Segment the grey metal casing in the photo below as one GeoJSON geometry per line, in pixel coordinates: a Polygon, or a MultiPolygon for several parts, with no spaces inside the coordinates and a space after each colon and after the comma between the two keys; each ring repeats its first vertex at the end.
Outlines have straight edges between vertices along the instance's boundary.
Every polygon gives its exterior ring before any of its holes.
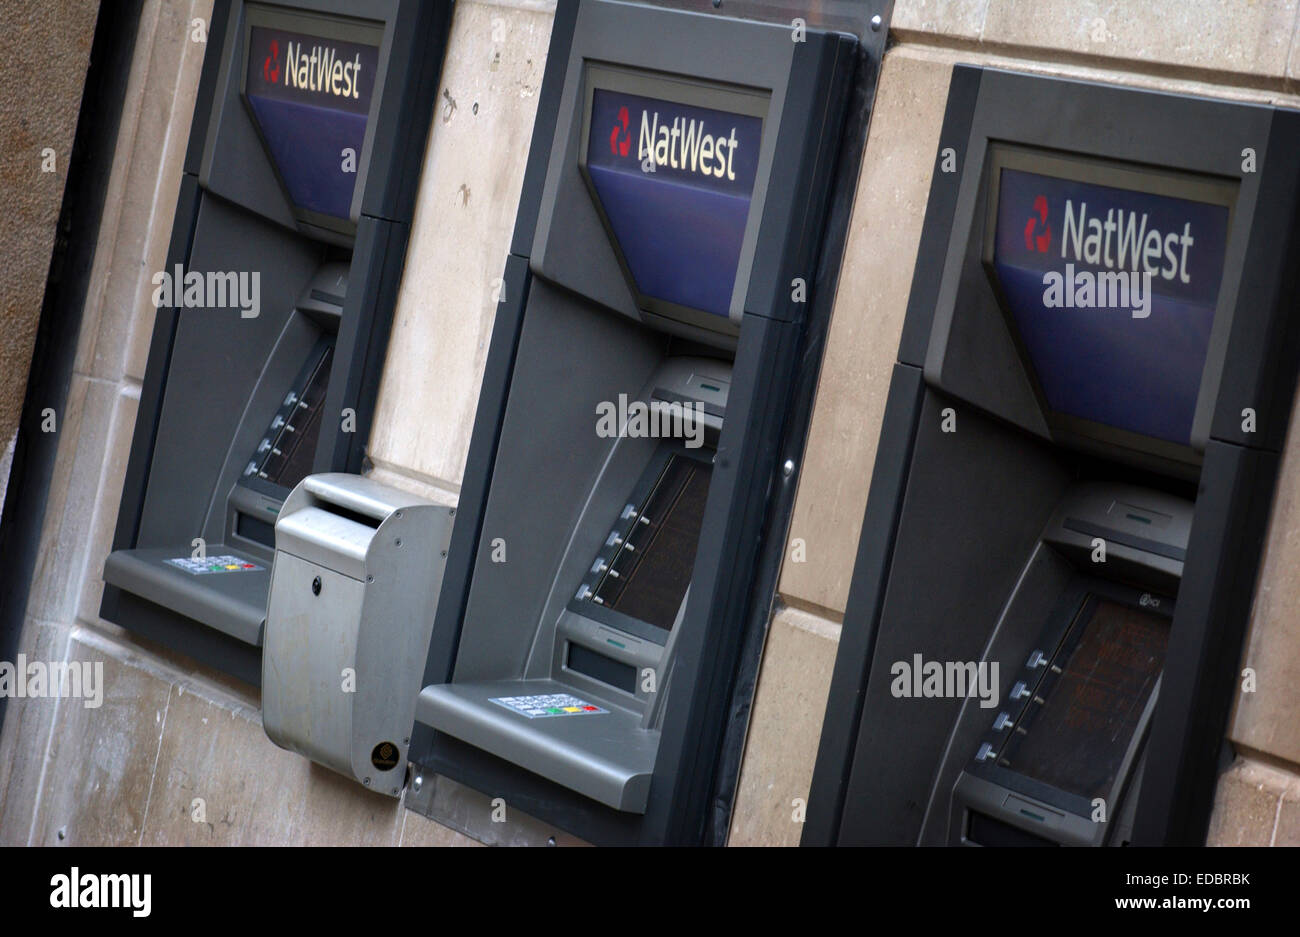
{"type": "Polygon", "coordinates": [[[361,476],[332,473],[308,476],[290,494],[276,524],[276,553],[272,570],[262,662],[263,720],[266,733],[275,743],[385,793],[397,795],[403,783],[415,702],[450,540],[454,510],[361,476]],[[379,767],[371,755],[386,742],[397,750],[391,765],[379,767]]]}
{"type": "MultiPolygon", "coordinates": [[[[1061,583],[1070,564],[1081,570],[1104,570],[1104,578],[1173,595],[1178,591],[1194,510],[1192,502],[1166,492],[1129,484],[1088,481],[1074,484],[1060,500],[988,640],[984,661],[1001,660],[1006,687],[1021,675],[1014,662],[1024,659],[1026,647],[1046,646],[1037,631],[1042,631],[1041,598],[1066,592],[1061,583]],[[1096,539],[1105,541],[1105,563],[1091,562],[1096,539]],[[1055,566],[1048,574],[1039,567],[1055,566]]],[[[1037,782],[1012,786],[972,774],[969,769],[976,742],[991,717],[968,700],[962,706],[939,768],[919,843],[974,844],[967,834],[971,809],[1029,833],[1065,845],[1099,845],[1117,841],[1112,834],[1113,822],[1131,802],[1149,725],[1160,692],[1158,679],[1125,750],[1123,761],[1104,799],[1109,808],[1108,820],[1096,820],[1036,794],[1037,782]]],[[[1143,600],[1158,608],[1164,599],[1144,594],[1143,600]]]]}
{"type": "MultiPolygon", "coordinates": [[[[571,434],[592,437],[595,448],[589,481],[571,469],[573,480],[586,482],[576,499],[581,507],[544,567],[540,551],[512,532],[502,538],[512,549],[526,552],[529,562],[490,563],[483,568],[495,578],[470,608],[475,621],[486,625],[465,636],[454,682],[424,687],[416,711],[421,722],[522,766],[617,810],[638,814],[645,812],[660,735],[660,697],[666,686],[686,601],[684,597],[673,630],[649,639],[628,631],[637,621],[610,623],[593,618],[594,610],[575,607],[572,596],[591,576],[590,570],[622,509],[636,500],[637,488],[661,441],[624,436],[604,441],[590,433],[594,413],[561,412],[571,434]],[[646,691],[639,681],[635,692],[626,692],[566,666],[567,650],[576,644],[620,664],[656,670],[658,691],[646,691]],[[609,710],[597,716],[530,721],[494,702],[495,698],[570,693],[609,710]],[[545,600],[535,614],[508,585],[520,575],[532,575],[545,585],[545,600]]],[[[669,401],[688,401],[703,406],[703,440],[713,447],[722,429],[732,370],[728,361],[680,356],[664,359],[632,399],[650,406],[669,401]],[[716,389],[702,389],[702,378],[716,389]]],[[[507,503],[493,506],[529,527],[540,528],[538,509],[530,507],[522,482],[505,490],[507,503]]],[[[536,460],[527,460],[530,474],[551,477],[536,460]]],[[[560,450],[570,460],[579,440],[560,450]]],[[[531,443],[554,437],[544,432],[531,443]]]]}

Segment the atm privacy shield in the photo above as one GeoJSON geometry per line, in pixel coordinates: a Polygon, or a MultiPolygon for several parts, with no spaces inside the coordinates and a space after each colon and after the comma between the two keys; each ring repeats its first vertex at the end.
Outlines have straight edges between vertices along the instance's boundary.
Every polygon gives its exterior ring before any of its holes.
{"type": "MultiPolygon", "coordinates": [[[[1230,211],[1226,204],[1005,167],[1000,168],[992,267],[1048,408],[1058,413],[1183,446],[1189,445],[1223,272],[1230,211]]],[[[1176,191],[1177,177],[1163,176],[1173,184],[1153,187],[1176,191]]]]}
{"type": "Polygon", "coordinates": [[[597,87],[592,90],[590,122],[585,168],[614,240],[638,295],[728,318],[756,178],[763,120],[758,117],[597,87]]]}
{"type": "MultiPolygon", "coordinates": [[[[354,161],[360,162],[378,67],[379,45],[323,38],[284,29],[254,25],[250,28],[244,91],[249,106],[292,204],[299,210],[349,220],[357,171],[343,171],[344,152],[351,149],[354,161]]],[[[365,36],[368,24],[358,22],[356,34],[365,36]]],[[[380,36],[380,26],[372,31],[380,36]]]]}

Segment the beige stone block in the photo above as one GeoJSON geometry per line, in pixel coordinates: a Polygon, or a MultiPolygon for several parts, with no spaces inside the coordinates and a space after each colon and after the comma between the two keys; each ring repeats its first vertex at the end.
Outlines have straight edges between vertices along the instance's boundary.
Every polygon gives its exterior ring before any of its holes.
{"type": "Polygon", "coordinates": [[[142,379],[154,317],[152,275],[164,267],[205,44],[193,40],[195,19],[210,21],[212,1],[175,2],[152,0],[144,5],[137,35],[137,54],[132,67],[106,201],[76,368],[81,372],[115,381],[125,374],[142,379]]]}
{"type": "Polygon", "coordinates": [[[496,293],[509,248],[549,39],[551,16],[545,12],[471,2],[457,4],[422,177],[369,448],[372,460],[381,467],[400,467],[456,491],[460,485],[495,311],[496,293]]]}
{"type": "Polygon", "coordinates": [[[458,831],[451,829],[410,810],[405,810],[400,840],[400,846],[428,847],[433,846],[482,846],[480,842],[458,831]]]}
{"type": "Polygon", "coordinates": [[[1281,78],[1285,75],[1296,22],[1296,0],[1257,0],[1247,3],[1228,3],[1223,0],[1145,0],[1139,4],[1116,0],[989,0],[981,38],[983,42],[1232,74],[1281,78]]]}
{"type": "Polygon", "coordinates": [[[1272,845],[1294,847],[1300,846],[1300,776],[1295,776],[1290,788],[1282,794],[1272,845]]]}
{"type": "Polygon", "coordinates": [[[140,241],[140,221],[147,218],[147,205],[143,211],[127,197],[139,122],[160,9],[158,0],[151,0],[142,5],[136,36],[138,54],[134,56],[123,100],[112,170],[108,180],[73,369],[78,373],[103,377],[112,369],[96,363],[101,354],[120,356],[127,345],[125,324],[129,319],[129,310],[111,304],[107,295],[111,291],[122,292],[122,281],[133,282],[142,271],[118,269],[116,284],[113,279],[115,259],[132,254],[140,241]]]}
{"type": "Polygon", "coordinates": [[[143,842],[152,845],[396,845],[402,812],[397,800],[365,789],[359,784],[274,745],[266,735],[256,711],[227,700],[214,700],[182,682],[173,687],[168,704],[143,842]]]}
{"type": "Polygon", "coordinates": [[[103,591],[103,564],[111,550],[139,402],[139,384],[119,385],[105,439],[106,449],[102,454],[101,467],[95,490],[96,496],[85,537],[84,560],[76,577],[81,589],[78,607],[79,621],[92,624],[98,621],[98,612],[103,591]]]}
{"type": "Polygon", "coordinates": [[[1300,797],[1300,779],[1289,773],[1259,762],[1247,756],[1239,756],[1219,780],[1206,845],[1234,846],[1239,845],[1269,846],[1274,844],[1274,832],[1277,826],[1281,798],[1290,790],[1292,797],[1300,797]]]}
{"type": "MultiPolygon", "coordinates": [[[[70,641],[67,660],[103,663],[103,701],[99,708],[87,708],[85,700],[69,699],[50,702],[56,710],[32,840],[32,845],[135,845],[140,843],[170,686],[166,679],[107,654],[101,646],[82,641],[75,633],[70,641]]],[[[28,744],[41,744],[37,739],[29,739],[28,744]]]]}
{"type": "Polygon", "coordinates": [[[456,507],[458,500],[458,492],[451,491],[431,480],[417,476],[399,467],[377,466],[367,474],[369,478],[448,507],[456,507]]]}
{"type": "Polygon", "coordinates": [[[525,812],[493,795],[484,793],[443,776],[434,775],[422,777],[423,785],[433,785],[432,794],[425,788],[424,795],[427,799],[427,812],[439,825],[462,833],[474,840],[490,846],[584,846],[589,844],[573,835],[525,812]]]}
{"type": "Polygon", "coordinates": [[[129,340],[122,372],[137,381],[143,380],[156,312],[152,302],[152,274],[165,268],[168,249],[206,45],[192,41],[192,22],[198,18],[210,24],[213,0],[195,0],[188,4],[165,3],[166,8],[178,10],[165,17],[168,40],[155,47],[153,70],[161,76],[157,82],[151,80],[146,101],[159,111],[154,137],[144,136],[144,142],[155,141],[144,155],[158,166],[153,174],[151,208],[142,244],[142,256],[132,295],[128,299],[130,311],[129,340]],[[186,41],[177,41],[177,34],[185,34],[186,41]]]}
{"type": "Polygon", "coordinates": [[[804,827],[796,818],[797,801],[807,802],[839,637],[839,626],[805,611],[782,607],[771,623],[761,666],[729,834],[729,845],[798,845],[804,827]]]}
{"type": "MultiPolygon", "coordinates": [[[[1296,80],[1300,77],[1300,42],[1296,42],[1293,36],[1288,57],[1287,72],[1288,79],[1291,79],[1291,86],[1294,90],[1296,80]]],[[[1297,16],[1297,32],[1300,33],[1300,15],[1297,16]]]]}
{"type": "Polygon", "coordinates": [[[896,0],[891,16],[889,26],[890,31],[905,39],[911,38],[911,34],[918,34],[975,40],[979,39],[990,0],[896,0]]]}
{"type": "MultiPolygon", "coordinates": [[[[9,698],[5,709],[3,730],[0,734],[0,846],[20,846],[28,844],[39,796],[47,746],[57,707],[55,701],[45,698],[9,698]]],[[[71,628],[40,622],[28,618],[18,646],[28,660],[64,660],[71,628]]]]}
{"type": "Polygon", "coordinates": [[[36,558],[27,613],[41,620],[71,622],[75,617],[81,589],[81,573],[86,561],[87,547],[118,389],[115,384],[74,374],[64,410],[55,416],[59,443],[43,524],[40,553],[36,558]]]}
{"type": "Polygon", "coordinates": [[[845,606],[892,369],[895,363],[947,95],[951,65],[943,60],[914,56],[903,45],[885,56],[851,222],[789,537],[805,540],[805,563],[786,562],[781,581],[781,592],[841,614],[845,606]]]}
{"type": "Polygon", "coordinates": [[[1239,672],[1237,698],[1228,734],[1235,743],[1295,763],[1300,763],[1300,721],[1295,717],[1300,705],[1300,406],[1292,412],[1270,519],[1241,668],[1254,670],[1255,692],[1242,692],[1243,680],[1239,672]]]}

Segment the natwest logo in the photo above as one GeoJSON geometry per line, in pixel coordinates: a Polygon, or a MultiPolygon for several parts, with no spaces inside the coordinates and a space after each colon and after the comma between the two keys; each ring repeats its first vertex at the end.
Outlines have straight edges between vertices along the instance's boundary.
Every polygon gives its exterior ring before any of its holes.
{"type": "Polygon", "coordinates": [[[1051,227],[1048,221],[1048,203],[1045,195],[1038,195],[1035,199],[1033,209],[1025,227],[1024,234],[1026,249],[1034,252],[1047,253],[1050,249],[1052,234],[1051,227]]]}
{"type": "Polygon", "coordinates": [[[279,45],[278,41],[273,39],[270,43],[269,48],[269,53],[264,62],[263,71],[264,79],[268,82],[273,84],[278,81],[280,72],[279,51],[279,45]]]}
{"type": "MultiPolygon", "coordinates": [[[[666,167],[732,181],[736,180],[735,159],[739,144],[736,126],[731,127],[729,133],[710,134],[705,120],[675,116],[671,123],[662,122],[659,111],[650,112],[644,108],[641,113],[637,158],[647,162],[653,167],[666,167]]],[[[626,155],[626,149],[622,149],[620,155],[626,155]]]]}
{"type": "MultiPolygon", "coordinates": [[[[350,61],[344,60],[333,47],[314,45],[309,52],[304,43],[289,40],[286,44],[286,63],[284,84],[295,89],[329,94],[338,97],[359,98],[362,66],[360,52],[350,61]]],[[[272,74],[270,56],[264,66],[264,76],[274,84],[280,69],[277,60],[272,74]]],[[[278,58],[278,44],[272,39],[271,46],[272,57],[278,58]]]]}
{"type": "Polygon", "coordinates": [[[627,105],[619,108],[618,117],[610,136],[610,150],[613,155],[626,157],[629,151],[630,143],[630,120],[627,105]]]}
{"type": "Polygon", "coordinates": [[[1160,231],[1151,223],[1148,211],[1137,212],[1120,207],[1106,208],[1104,216],[1097,212],[1090,216],[1088,201],[1080,201],[1076,207],[1072,199],[1066,199],[1060,257],[1075,259],[1097,267],[1157,275],[1169,282],[1176,277],[1181,284],[1191,284],[1188,262],[1189,249],[1195,244],[1190,220],[1184,223],[1181,230],[1160,231]]]}

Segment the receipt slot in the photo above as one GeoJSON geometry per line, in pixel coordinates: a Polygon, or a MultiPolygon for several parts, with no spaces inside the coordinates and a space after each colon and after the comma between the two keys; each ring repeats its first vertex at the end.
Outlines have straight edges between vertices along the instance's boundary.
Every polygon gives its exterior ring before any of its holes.
{"type": "Polygon", "coordinates": [[[791,294],[795,277],[812,283],[857,44],[853,37],[809,28],[806,42],[791,42],[790,28],[613,2],[559,4],[514,239],[504,280],[413,737],[411,760],[425,782],[407,805],[437,817],[442,777],[595,843],[702,842],[715,811],[721,738],[748,705],[733,684],[751,610],[772,600],[751,594],[769,494],[785,482],[778,461],[794,383],[815,356],[804,357],[804,305],[791,294]]]}
{"type": "Polygon", "coordinates": [[[263,723],[268,736],[279,746],[292,750],[385,794],[397,796],[402,788],[415,704],[413,688],[418,687],[450,539],[453,510],[361,476],[333,473],[307,476],[290,494],[278,516],[262,662],[263,723]]]}
{"type": "Polygon", "coordinates": [[[166,267],[154,277],[156,316],[112,550],[104,566],[103,618],[256,685],[277,515],[289,492],[311,472],[360,471],[384,356],[451,4],[385,0],[364,6],[329,0],[265,3],[219,0],[214,10],[166,267]]]}
{"type": "Polygon", "coordinates": [[[959,172],[934,171],[910,299],[886,408],[802,837],[809,844],[1109,845],[1204,843],[1224,740],[1282,445],[1295,393],[1300,334],[1294,326],[1300,169],[1300,112],[964,67],[954,69],[937,160],[955,155],[959,172]]]}

